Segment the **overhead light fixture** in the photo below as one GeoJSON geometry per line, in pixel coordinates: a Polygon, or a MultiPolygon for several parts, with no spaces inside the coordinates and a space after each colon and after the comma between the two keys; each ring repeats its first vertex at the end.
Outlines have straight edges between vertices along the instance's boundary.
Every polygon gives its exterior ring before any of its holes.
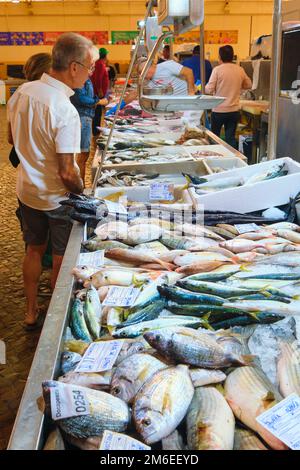
{"type": "Polygon", "coordinates": [[[20,0],[11,0],[11,3],[20,3],[20,0]]]}

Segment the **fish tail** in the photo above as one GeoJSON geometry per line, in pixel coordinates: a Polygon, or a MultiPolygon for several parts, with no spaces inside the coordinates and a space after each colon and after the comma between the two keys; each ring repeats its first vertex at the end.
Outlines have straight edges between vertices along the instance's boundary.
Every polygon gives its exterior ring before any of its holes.
{"type": "Polygon", "coordinates": [[[215,384],[214,388],[220,392],[224,397],[225,395],[225,391],[223,385],[220,383],[216,384],[215,384]]]}
{"type": "Polygon", "coordinates": [[[245,263],[240,266],[240,271],[246,272],[250,272],[252,271],[246,268],[248,267],[250,263],[245,263]]]}
{"type": "Polygon", "coordinates": [[[173,271],[173,270],[170,263],[166,262],[163,261],[158,258],[156,258],[155,261],[162,266],[165,270],[169,271],[173,271]]]}
{"type": "Polygon", "coordinates": [[[136,274],[133,274],[132,279],[132,283],[134,286],[139,288],[140,287],[144,284],[144,281],[139,279],[138,278],[136,274]]]}
{"type": "Polygon", "coordinates": [[[262,288],[259,292],[266,297],[271,297],[272,295],[267,289],[266,291],[266,287],[264,288],[262,288]]]}
{"type": "Polygon", "coordinates": [[[291,298],[294,300],[300,300],[300,295],[296,295],[291,298]]]}
{"type": "Polygon", "coordinates": [[[202,317],[203,325],[206,328],[210,330],[214,331],[214,330],[210,324],[209,323],[209,319],[211,315],[211,312],[209,312],[202,317]]]}
{"type": "Polygon", "coordinates": [[[192,181],[189,175],[185,173],[182,173],[182,174],[186,180],[188,184],[192,184],[192,181]]]}
{"type": "Polygon", "coordinates": [[[256,365],[257,356],[249,354],[247,355],[241,355],[240,359],[239,361],[240,365],[247,366],[251,366],[256,365]]]}

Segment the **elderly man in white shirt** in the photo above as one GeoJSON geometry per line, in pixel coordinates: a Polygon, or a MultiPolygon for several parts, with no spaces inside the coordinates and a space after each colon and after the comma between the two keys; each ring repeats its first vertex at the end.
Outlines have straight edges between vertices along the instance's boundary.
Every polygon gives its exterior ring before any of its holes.
{"type": "Polygon", "coordinates": [[[65,33],[59,38],[52,51],[52,68],[49,74],[44,73],[40,80],[24,84],[16,91],[8,103],[9,141],[13,145],[20,160],[17,176],[17,192],[21,214],[24,240],[27,246],[23,267],[24,286],[27,303],[24,325],[27,329],[33,329],[39,325],[37,298],[38,284],[42,268],[41,261],[46,248],[49,234],[51,238],[53,253],[52,285],[54,289],[71,228],[71,223],[64,207],[59,205],[68,191],[79,194],[83,191],[83,184],[75,158],[75,154],[80,152],[80,119],[77,111],[70,101],[70,96],[74,94],[73,89],[82,87],[93,70],[94,62],[92,52],[92,42],[75,33],[65,33]]]}

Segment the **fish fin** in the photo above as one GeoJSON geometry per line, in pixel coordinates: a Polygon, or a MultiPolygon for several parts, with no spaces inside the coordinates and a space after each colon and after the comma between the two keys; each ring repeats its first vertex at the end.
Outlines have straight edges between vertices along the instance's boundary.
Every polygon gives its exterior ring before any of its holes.
{"type": "Polygon", "coordinates": [[[137,275],[135,274],[133,274],[132,279],[132,284],[136,287],[138,288],[143,286],[144,282],[145,281],[137,279],[137,275]]]}
{"type": "Polygon", "coordinates": [[[208,312],[208,313],[204,315],[201,319],[203,322],[203,326],[209,330],[214,331],[214,330],[210,324],[209,325],[209,321],[208,321],[211,315],[211,312],[208,312]]]}
{"type": "Polygon", "coordinates": [[[275,397],[273,392],[272,391],[268,391],[267,394],[261,399],[265,402],[270,402],[275,400],[275,397]]]}
{"type": "Polygon", "coordinates": [[[246,312],[247,314],[253,318],[258,322],[260,322],[258,315],[258,314],[262,313],[259,311],[255,311],[257,312],[252,311],[254,312],[246,312]]]}
{"type": "Polygon", "coordinates": [[[192,184],[192,180],[190,176],[191,175],[185,174],[187,173],[182,173],[182,174],[186,180],[189,184],[192,184]]]}
{"type": "Polygon", "coordinates": [[[115,333],[116,328],[117,327],[113,326],[106,325],[106,327],[110,335],[113,336],[114,331],[115,333]]]}
{"type": "Polygon", "coordinates": [[[294,300],[300,300],[300,295],[296,295],[291,298],[294,300]]]}
{"type": "Polygon", "coordinates": [[[246,272],[250,272],[252,271],[246,268],[248,267],[250,263],[245,263],[240,266],[240,271],[246,272]]]}
{"type": "Polygon", "coordinates": [[[257,356],[249,354],[247,355],[241,355],[241,359],[240,363],[245,366],[250,366],[257,365],[256,360],[257,360],[257,356]]]}
{"type": "Polygon", "coordinates": [[[269,288],[268,287],[267,285],[266,287],[265,287],[258,291],[260,292],[260,293],[266,297],[270,297],[273,295],[265,289],[269,288]]]}
{"type": "Polygon", "coordinates": [[[117,202],[121,196],[124,196],[124,191],[120,191],[116,192],[112,194],[105,196],[104,202],[105,200],[105,199],[110,201],[113,202],[117,202]]]}

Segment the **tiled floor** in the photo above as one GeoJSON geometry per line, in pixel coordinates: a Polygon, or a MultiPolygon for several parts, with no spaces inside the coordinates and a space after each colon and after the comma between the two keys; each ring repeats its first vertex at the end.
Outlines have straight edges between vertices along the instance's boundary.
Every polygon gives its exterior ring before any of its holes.
{"type": "MultiPolygon", "coordinates": [[[[4,341],[6,346],[6,365],[0,364],[0,449],[5,449],[7,445],[16,414],[39,337],[40,332],[25,332],[22,326],[25,304],[22,279],[22,263],[24,248],[18,221],[15,215],[17,204],[15,193],[15,181],[16,171],[8,161],[10,147],[7,143],[6,124],[6,110],[4,106],[0,106],[0,233],[0,340],[4,341]]],[[[49,301],[49,272],[45,271],[41,280],[39,302],[46,312],[49,301]]],[[[90,178],[88,171],[88,183],[90,178]]]]}

